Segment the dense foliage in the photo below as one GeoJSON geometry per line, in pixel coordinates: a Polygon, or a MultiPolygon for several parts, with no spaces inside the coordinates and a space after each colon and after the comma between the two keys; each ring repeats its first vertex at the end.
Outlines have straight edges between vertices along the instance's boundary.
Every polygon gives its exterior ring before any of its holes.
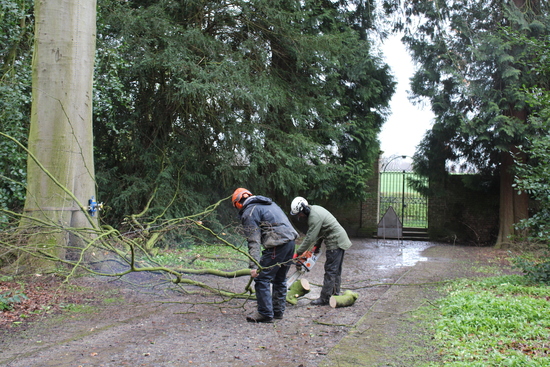
{"type": "MultiPolygon", "coordinates": [[[[271,196],[283,204],[297,194],[307,195],[312,202],[326,199],[355,200],[364,198],[366,182],[379,149],[377,138],[395,85],[386,65],[374,55],[368,36],[373,22],[373,4],[367,1],[322,2],[274,1],[213,2],[202,0],[179,2],[163,0],[125,2],[101,0],[99,4],[97,59],[94,96],[94,137],[98,199],[106,203],[105,219],[110,222],[144,209],[151,197],[150,213],[179,216],[196,211],[230,194],[236,186],[245,186],[256,192],[271,196]]],[[[33,32],[32,2],[1,0],[0,49],[2,72],[0,100],[2,131],[25,144],[30,116],[30,84],[33,32]]],[[[0,186],[0,205],[4,208],[19,209],[24,199],[26,154],[7,138],[0,141],[2,179],[0,186]]]]}
{"type": "Polygon", "coordinates": [[[546,2],[526,2],[519,8],[516,2],[457,0],[406,2],[406,15],[409,22],[404,40],[411,50],[414,59],[421,66],[412,79],[412,90],[415,97],[429,99],[436,118],[435,124],[422,143],[416,157],[417,167],[425,174],[440,172],[450,161],[461,161],[481,172],[491,175],[498,175],[502,163],[500,152],[509,151],[512,146],[525,143],[525,138],[538,132],[536,127],[524,122],[526,117],[533,112],[533,107],[527,104],[528,96],[524,87],[539,85],[541,81],[540,75],[531,72],[531,61],[538,51],[525,39],[543,39],[550,34],[549,7],[546,2]]]}
{"type": "MultiPolygon", "coordinates": [[[[536,209],[530,217],[517,225],[521,228],[527,230],[528,240],[532,243],[542,244],[548,250],[540,256],[535,258],[524,257],[516,259],[516,263],[531,280],[550,283],[550,230],[550,188],[548,184],[550,179],[550,91],[542,83],[541,87],[530,89],[531,97],[529,101],[532,105],[538,107],[538,113],[532,115],[530,123],[540,127],[541,133],[530,138],[527,145],[521,148],[530,158],[528,162],[518,161],[517,166],[516,186],[519,191],[527,193],[537,204],[536,209]]],[[[541,80],[546,81],[550,80],[550,48],[547,40],[533,43],[533,47],[538,48],[537,57],[533,58],[533,70],[541,76],[541,80]]]]}
{"type": "Polygon", "coordinates": [[[540,135],[535,136],[530,139],[529,146],[524,149],[529,155],[530,159],[528,163],[518,162],[517,177],[517,186],[518,190],[528,193],[538,204],[537,209],[530,218],[520,223],[523,227],[531,229],[531,240],[540,241],[550,244],[550,188],[549,184],[550,180],[550,118],[548,105],[550,94],[544,93],[545,106],[541,111],[540,117],[533,118],[533,123],[541,126],[547,132],[540,135]]]}
{"type": "MultiPolygon", "coordinates": [[[[30,94],[32,39],[33,35],[32,1],[20,1],[0,0],[0,118],[1,132],[23,143],[26,142],[30,117],[30,94]]],[[[7,209],[15,209],[22,208],[25,195],[26,155],[14,142],[4,136],[0,136],[0,208],[7,209]]],[[[0,213],[0,223],[8,220],[5,214],[0,213]]]]}
{"type": "Polygon", "coordinates": [[[95,104],[95,124],[96,170],[100,200],[107,202],[111,219],[143,207],[154,191],[156,196],[151,206],[151,214],[165,213],[169,216],[181,216],[229,195],[239,185],[272,197],[282,205],[299,193],[313,201],[325,199],[356,200],[365,197],[365,184],[379,150],[377,138],[394,85],[386,65],[373,56],[366,33],[372,17],[370,4],[362,1],[323,2],[315,1],[242,1],[232,2],[149,0],[126,2],[103,0],[99,6],[98,56],[95,104]]]}
{"type": "Polygon", "coordinates": [[[528,40],[545,40],[550,34],[550,5],[544,1],[514,0],[510,1],[478,0],[442,0],[428,1],[386,0],[387,10],[403,9],[404,13],[403,22],[398,25],[405,34],[403,38],[419,67],[412,78],[411,89],[416,98],[429,100],[435,115],[435,123],[419,146],[414,158],[415,169],[420,174],[441,182],[443,187],[449,171],[478,172],[484,180],[478,181],[477,189],[500,189],[499,227],[495,245],[500,246],[508,242],[512,235],[520,234],[514,225],[530,215],[527,195],[518,195],[513,186],[514,155],[519,159],[527,159],[517,147],[527,145],[529,137],[540,133],[539,126],[529,123],[529,116],[535,112],[537,107],[528,104],[528,89],[548,82],[532,71],[532,61],[537,51],[528,40]]]}

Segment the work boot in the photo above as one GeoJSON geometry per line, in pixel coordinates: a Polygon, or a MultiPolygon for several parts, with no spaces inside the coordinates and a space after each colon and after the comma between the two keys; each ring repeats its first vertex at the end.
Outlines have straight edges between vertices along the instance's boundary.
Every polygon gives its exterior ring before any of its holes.
{"type": "Polygon", "coordinates": [[[283,313],[274,313],[274,317],[272,318],[277,319],[279,319],[277,320],[283,319],[283,313]]]}
{"type": "Polygon", "coordinates": [[[310,304],[316,306],[321,306],[328,305],[329,303],[328,301],[321,298],[319,298],[317,299],[312,301],[310,304]]]}
{"type": "Polygon", "coordinates": [[[271,323],[273,322],[273,318],[269,317],[263,315],[258,312],[256,312],[246,317],[247,322],[264,323],[271,323]]]}

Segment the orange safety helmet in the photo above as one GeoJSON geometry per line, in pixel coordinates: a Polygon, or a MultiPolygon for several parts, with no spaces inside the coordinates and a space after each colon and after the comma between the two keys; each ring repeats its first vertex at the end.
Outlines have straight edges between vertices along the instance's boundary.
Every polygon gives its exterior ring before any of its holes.
{"type": "Polygon", "coordinates": [[[241,202],[242,199],[244,194],[248,194],[248,196],[253,196],[251,192],[248,190],[244,188],[237,188],[234,192],[232,196],[232,202],[235,207],[239,210],[243,208],[243,206],[241,202]]]}

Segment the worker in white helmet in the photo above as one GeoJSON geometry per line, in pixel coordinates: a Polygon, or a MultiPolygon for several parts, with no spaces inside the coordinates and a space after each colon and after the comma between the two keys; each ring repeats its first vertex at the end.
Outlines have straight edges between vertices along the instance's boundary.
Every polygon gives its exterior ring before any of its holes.
{"type": "Polygon", "coordinates": [[[310,251],[314,245],[323,242],[326,249],[326,259],[324,267],[325,272],[322,290],[319,298],[311,302],[312,305],[328,305],[330,297],[340,293],[342,267],[345,251],[350,248],[352,244],[345,230],[331,213],[321,206],[315,205],[309,205],[306,199],[302,197],[297,197],[292,201],[290,214],[295,217],[300,222],[307,222],[307,232],[303,241],[296,252],[299,257],[303,256],[305,251],[310,251]]]}

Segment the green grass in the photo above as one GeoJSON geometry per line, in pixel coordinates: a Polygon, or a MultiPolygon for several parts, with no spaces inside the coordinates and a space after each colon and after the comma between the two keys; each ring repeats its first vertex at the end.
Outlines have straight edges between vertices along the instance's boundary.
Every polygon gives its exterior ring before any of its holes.
{"type": "Polygon", "coordinates": [[[390,194],[393,193],[402,193],[404,187],[405,193],[415,193],[414,189],[410,188],[408,183],[412,180],[422,180],[422,178],[414,173],[408,172],[404,174],[401,172],[383,172],[380,176],[380,186],[383,192],[390,194]],[[402,181],[405,179],[405,182],[402,181]]]}
{"type": "Polygon", "coordinates": [[[114,298],[105,298],[103,301],[104,304],[112,304],[117,303],[121,303],[125,300],[121,297],[116,297],[114,298]]]}
{"type": "MultiPolygon", "coordinates": [[[[159,264],[166,267],[171,267],[195,269],[205,269],[232,270],[244,268],[248,267],[248,261],[246,256],[227,246],[219,245],[200,245],[187,248],[164,250],[152,258],[159,264]]],[[[247,247],[241,250],[248,252],[247,247]]]]}
{"type": "Polygon", "coordinates": [[[542,285],[529,284],[524,276],[502,276],[475,281],[462,280],[451,284],[447,290],[449,296],[437,302],[436,317],[429,323],[433,329],[435,347],[439,351],[442,363],[430,364],[426,366],[523,366],[550,366],[550,287],[542,285]]]}
{"type": "Polygon", "coordinates": [[[88,314],[93,313],[96,309],[94,306],[85,304],[80,304],[69,303],[65,304],[60,304],[61,309],[68,312],[73,313],[77,313],[88,314]]]}

